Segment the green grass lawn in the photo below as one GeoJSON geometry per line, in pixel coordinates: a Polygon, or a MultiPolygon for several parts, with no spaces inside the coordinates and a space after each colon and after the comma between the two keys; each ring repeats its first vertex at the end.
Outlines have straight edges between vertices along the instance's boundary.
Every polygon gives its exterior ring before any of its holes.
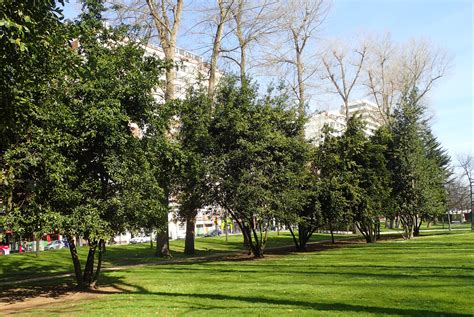
{"type": "MultiPolygon", "coordinates": [[[[23,279],[42,276],[52,275],[60,273],[74,273],[70,254],[68,249],[61,249],[41,252],[38,258],[35,253],[16,254],[0,257],[0,281],[23,279]]],[[[104,258],[103,268],[110,267],[143,263],[156,263],[164,260],[154,256],[154,249],[150,249],[150,244],[136,244],[134,245],[120,245],[108,246],[104,258]]],[[[203,256],[243,250],[243,239],[241,235],[229,235],[227,243],[224,236],[218,237],[198,238],[195,240],[196,256],[203,256]]],[[[267,248],[292,245],[293,243],[291,236],[288,232],[281,232],[278,234],[275,232],[271,232],[268,239],[267,248]]],[[[169,242],[172,253],[174,259],[180,259],[189,257],[184,254],[184,240],[177,240],[169,242]]],[[[80,259],[85,261],[88,251],[87,247],[78,248],[80,259]]],[[[318,234],[313,236],[312,241],[316,241],[330,239],[330,236],[325,234],[318,234]]]]}
{"type": "Polygon", "coordinates": [[[126,290],[122,293],[105,295],[93,300],[66,302],[40,307],[28,313],[34,316],[54,315],[81,316],[145,316],[149,315],[170,316],[180,315],[235,316],[276,316],[280,315],[303,316],[398,316],[472,316],[474,312],[474,232],[458,232],[418,237],[414,241],[393,240],[370,244],[360,244],[313,253],[298,253],[282,256],[275,256],[263,260],[207,262],[189,264],[135,267],[124,271],[108,272],[104,274],[103,283],[126,290]]]}

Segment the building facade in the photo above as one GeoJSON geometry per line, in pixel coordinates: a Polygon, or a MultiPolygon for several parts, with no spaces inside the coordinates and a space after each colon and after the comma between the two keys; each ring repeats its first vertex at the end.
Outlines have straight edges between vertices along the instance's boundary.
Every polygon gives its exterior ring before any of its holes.
{"type": "MultiPolygon", "coordinates": [[[[323,136],[323,129],[325,125],[332,129],[332,134],[336,136],[342,135],[346,128],[346,119],[344,107],[343,105],[339,110],[319,112],[310,117],[305,126],[305,135],[306,139],[311,141],[313,144],[318,145],[321,143],[323,136]]],[[[364,132],[368,135],[373,135],[376,130],[383,124],[383,121],[378,108],[376,104],[366,100],[356,100],[349,103],[348,108],[349,117],[355,116],[360,116],[365,124],[364,132]]]]}

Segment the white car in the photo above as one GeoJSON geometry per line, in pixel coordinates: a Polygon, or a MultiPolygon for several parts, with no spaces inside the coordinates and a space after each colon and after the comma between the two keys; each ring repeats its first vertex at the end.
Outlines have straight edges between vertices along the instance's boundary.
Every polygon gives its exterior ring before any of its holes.
{"type": "Polygon", "coordinates": [[[134,244],[137,243],[142,243],[143,241],[143,237],[134,237],[130,239],[130,243],[134,244]]]}
{"type": "Polygon", "coordinates": [[[52,241],[45,246],[44,249],[45,250],[51,250],[65,248],[66,246],[63,242],[59,240],[54,240],[56,241],[52,241]]]}
{"type": "Polygon", "coordinates": [[[130,243],[134,244],[146,242],[148,241],[149,243],[149,237],[147,241],[146,239],[148,238],[144,237],[135,237],[130,239],[130,243]]]}

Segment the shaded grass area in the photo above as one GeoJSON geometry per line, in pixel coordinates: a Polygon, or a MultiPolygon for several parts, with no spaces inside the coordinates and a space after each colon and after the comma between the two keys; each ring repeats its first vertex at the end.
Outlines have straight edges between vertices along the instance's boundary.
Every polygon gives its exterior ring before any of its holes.
{"type": "MultiPolygon", "coordinates": [[[[448,224],[446,223],[439,222],[436,224],[431,223],[428,228],[426,221],[421,225],[420,229],[423,230],[448,230],[449,228],[448,224]]],[[[471,228],[471,224],[470,222],[466,222],[462,223],[462,224],[458,222],[451,224],[451,229],[469,229],[471,228]]],[[[388,232],[399,231],[403,230],[403,229],[400,224],[400,228],[396,229],[394,229],[386,228],[384,224],[382,224],[381,229],[382,232],[388,232]]]]}
{"type": "MultiPolygon", "coordinates": [[[[0,258],[0,282],[38,277],[58,274],[63,273],[70,273],[74,272],[70,254],[68,249],[61,249],[41,252],[39,257],[36,257],[35,253],[14,254],[0,258]]],[[[144,263],[157,263],[164,260],[154,256],[154,249],[150,249],[150,243],[145,244],[125,245],[120,245],[108,246],[104,258],[103,268],[144,263]]],[[[221,254],[244,250],[242,235],[229,235],[227,243],[224,236],[216,237],[198,238],[195,240],[196,252],[195,257],[221,254]]],[[[288,232],[271,232],[268,239],[267,248],[286,246],[291,246],[293,243],[291,236],[288,232]]],[[[183,259],[191,257],[184,254],[184,240],[169,241],[173,259],[183,259]]],[[[88,247],[79,247],[78,252],[83,266],[87,255],[88,247]]],[[[311,241],[317,241],[330,239],[330,236],[325,234],[315,234],[311,241]]],[[[348,236],[337,236],[339,238],[348,236]]]]}
{"type": "Polygon", "coordinates": [[[261,260],[207,262],[176,265],[148,266],[131,268],[124,271],[106,272],[102,282],[124,292],[115,294],[103,295],[91,301],[64,302],[28,311],[32,315],[116,316],[157,314],[163,316],[188,315],[196,316],[205,315],[273,316],[278,315],[307,316],[470,316],[474,313],[472,298],[474,291],[474,233],[468,232],[454,233],[420,237],[412,241],[395,240],[380,242],[376,244],[358,244],[312,253],[296,253],[285,256],[271,257],[261,260]]]}

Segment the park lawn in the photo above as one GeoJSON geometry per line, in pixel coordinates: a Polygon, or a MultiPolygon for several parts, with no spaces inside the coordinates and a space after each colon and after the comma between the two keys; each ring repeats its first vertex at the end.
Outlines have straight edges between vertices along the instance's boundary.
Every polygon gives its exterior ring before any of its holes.
{"type": "MultiPolygon", "coordinates": [[[[16,254],[0,257],[0,283],[8,281],[53,275],[63,273],[74,273],[71,257],[68,249],[61,249],[41,252],[39,258],[34,253],[16,254]]],[[[154,257],[154,249],[151,249],[149,243],[137,244],[108,246],[104,258],[103,268],[144,263],[157,263],[165,259],[154,257]]],[[[239,251],[243,250],[243,239],[241,235],[229,235],[227,243],[224,236],[216,237],[196,238],[195,242],[196,252],[195,256],[207,256],[239,251]]],[[[268,248],[283,246],[289,246],[293,244],[291,236],[288,232],[270,232],[267,247],[268,248]]],[[[184,254],[184,240],[175,240],[170,242],[170,248],[174,259],[190,258],[184,254]]],[[[80,247],[78,251],[83,266],[87,255],[88,247],[80,247]]],[[[315,234],[311,241],[317,241],[330,239],[330,236],[326,234],[315,234]]],[[[344,238],[349,237],[341,235],[337,238],[344,238]]]]}
{"type": "Polygon", "coordinates": [[[396,240],[384,241],[373,244],[359,244],[312,253],[299,253],[269,257],[262,260],[201,262],[191,264],[132,267],[124,271],[106,272],[102,282],[124,290],[124,293],[101,295],[95,299],[55,304],[29,311],[30,315],[105,316],[153,315],[166,316],[184,315],[197,316],[205,315],[212,316],[274,316],[279,315],[306,316],[398,316],[472,316],[474,312],[472,301],[474,290],[474,232],[459,232],[418,237],[411,241],[396,240]]]}

